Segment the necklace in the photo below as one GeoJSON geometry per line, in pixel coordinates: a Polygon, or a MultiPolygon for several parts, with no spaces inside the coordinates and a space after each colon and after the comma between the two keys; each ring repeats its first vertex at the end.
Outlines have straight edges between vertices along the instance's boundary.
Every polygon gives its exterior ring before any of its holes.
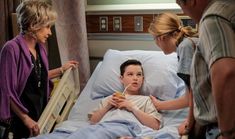
{"type": "Polygon", "coordinates": [[[35,68],[35,71],[37,75],[38,81],[38,87],[41,87],[41,71],[42,67],[41,62],[39,55],[40,54],[37,54],[37,58],[36,62],[35,62],[37,66],[36,67],[38,68],[35,68]]]}
{"type": "Polygon", "coordinates": [[[30,53],[32,57],[34,66],[35,73],[37,78],[37,85],[40,89],[41,85],[41,77],[42,67],[40,57],[38,51],[36,51],[36,58],[34,58],[34,56],[30,53]]]}

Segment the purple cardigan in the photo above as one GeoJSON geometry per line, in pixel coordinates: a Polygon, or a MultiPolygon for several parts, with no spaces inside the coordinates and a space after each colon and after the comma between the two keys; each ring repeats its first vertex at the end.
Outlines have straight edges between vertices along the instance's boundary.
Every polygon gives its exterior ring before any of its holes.
{"type": "MultiPolygon", "coordinates": [[[[10,118],[11,116],[10,103],[10,99],[24,112],[28,113],[28,111],[23,105],[20,100],[20,97],[23,91],[26,84],[28,78],[33,68],[30,53],[25,41],[23,37],[24,36],[20,34],[13,39],[7,42],[3,48],[2,49],[0,55],[0,119],[2,120],[6,120],[10,118]]],[[[48,62],[46,50],[42,44],[39,44],[40,53],[41,55],[42,61],[44,65],[48,72],[48,62]]],[[[49,97],[49,78],[47,81],[47,94],[47,100],[49,97]]]]}

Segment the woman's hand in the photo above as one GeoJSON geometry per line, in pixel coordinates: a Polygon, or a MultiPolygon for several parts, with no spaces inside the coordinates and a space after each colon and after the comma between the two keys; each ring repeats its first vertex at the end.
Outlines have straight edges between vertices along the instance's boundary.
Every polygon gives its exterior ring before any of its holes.
{"type": "Polygon", "coordinates": [[[150,97],[152,101],[152,102],[157,110],[161,110],[161,101],[159,100],[155,97],[151,95],[150,96],[150,97]]]}
{"type": "Polygon", "coordinates": [[[67,62],[61,67],[63,71],[65,71],[71,67],[75,68],[78,67],[79,64],[80,63],[74,60],[71,60],[67,62]]]}
{"type": "Polygon", "coordinates": [[[52,79],[63,75],[64,72],[71,67],[74,68],[78,67],[79,63],[77,61],[73,60],[69,61],[59,68],[53,69],[48,71],[48,75],[49,79],[52,79]]]}
{"type": "Polygon", "coordinates": [[[30,132],[30,136],[33,137],[31,136],[35,136],[39,135],[40,131],[40,129],[37,123],[38,122],[36,122],[27,115],[27,116],[24,117],[23,122],[29,130],[30,132]]]}

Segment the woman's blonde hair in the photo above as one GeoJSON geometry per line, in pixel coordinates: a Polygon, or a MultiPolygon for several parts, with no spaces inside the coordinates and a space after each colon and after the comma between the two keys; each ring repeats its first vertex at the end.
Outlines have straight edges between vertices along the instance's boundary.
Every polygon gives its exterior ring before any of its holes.
{"type": "Polygon", "coordinates": [[[172,13],[161,13],[156,17],[150,25],[148,29],[149,33],[153,35],[153,36],[170,35],[171,35],[177,39],[177,44],[178,44],[182,41],[183,37],[190,37],[197,36],[197,32],[193,30],[191,26],[183,27],[183,26],[181,21],[177,15],[172,13]]]}
{"type": "Polygon", "coordinates": [[[17,21],[20,27],[20,29],[21,33],[26,34],[35,35],[35,32],[43,27],[45,27],[49,25],[53,25],[57,17],[57,16],[56,12],[52,9],[52,6],[47,3],[47,2],[39,0],[25,0],[17,7],[16,11],[17,15],[17,21]]]}

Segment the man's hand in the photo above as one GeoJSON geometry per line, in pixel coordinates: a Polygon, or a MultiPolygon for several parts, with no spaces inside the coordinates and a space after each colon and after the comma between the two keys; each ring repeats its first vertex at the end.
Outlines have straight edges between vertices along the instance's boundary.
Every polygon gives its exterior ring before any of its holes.
{"type": "Polygon", "coordinates": [[[181,136],[184,135],[188,134],[189,130],[188,126],[188,122],[186,119],[183,123],[182,122],[178,128],[178,131],[181,136]]]}

